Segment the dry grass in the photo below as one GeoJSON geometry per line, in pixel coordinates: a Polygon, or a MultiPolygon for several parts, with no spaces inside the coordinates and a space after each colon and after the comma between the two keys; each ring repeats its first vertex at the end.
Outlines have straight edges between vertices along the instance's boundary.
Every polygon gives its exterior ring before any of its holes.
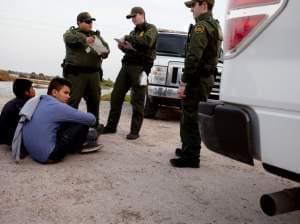
{"type": "MultiPolygon", "coordinates": [[[[0,69],[0,81],[12,81],[16,79],[16,77],[10,75],[7,71],[3,70],[0,69]]],[[[48,86],[48,85],[50,81],[48,80],[41,80],[29,78],[27,78],[25,79],[31,80],[34,84],[35,87],[40,88],[44,88],[44,86],[48,86]]]]}
{"type": "Polygon", "coordinates": [[[0,70],[0,81],[9,81],[14,80],[14,78],[10,76],[8,72],[4,70],[0,70]]]}

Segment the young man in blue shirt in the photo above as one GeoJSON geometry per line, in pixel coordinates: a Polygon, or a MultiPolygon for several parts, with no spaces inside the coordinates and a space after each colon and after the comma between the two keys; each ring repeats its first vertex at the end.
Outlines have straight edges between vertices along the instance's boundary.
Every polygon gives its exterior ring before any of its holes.
{"type": "Polygon", "coordinates": [[[31,98],[35,96],[35,91],[30,80],[24,79],[16,79],[13,83],[13,93],[14,93],[16,97],[5,104],[2,110],[0,117],[0,144],[11,145],[18,122],[20,117],[19,118],[19,113],[25,103],[31,98]]]}
{"type": "MultiPolygon", "coordinates": [[[[32,159],[41,163],[50,163],[62,161],[67,153],[84,152],[99,151],[102,147],[102,145],[98,145],[95,139],[95,144],[90,148],[83,148],[83,145],[86,141],[89,128],[96,124],[96,120],[94,114],[82,112],[66,104],[70,98],[71,84],[68,80],[61,78],[54,78],[49,85],[47,95],[42,95],[30,119],[24,124],[22,133],[24,145],[32,159]]],[[[28,109],[30,102],[28,102],[22,109],[21,114],[28,109]]]]}

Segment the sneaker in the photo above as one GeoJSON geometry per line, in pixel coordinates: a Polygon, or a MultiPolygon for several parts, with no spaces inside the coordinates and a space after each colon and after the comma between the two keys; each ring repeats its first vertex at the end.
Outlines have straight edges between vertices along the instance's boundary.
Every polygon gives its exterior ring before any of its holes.
{"type": "Polygon", "coordinates": [[[96,129],[97,128],[94,128],[90,127],[87,134],[87,141],[90,142],[97,142],[98,137],[98,133],[96,129]]]}
{"type": "Polygon", "coordinates": [[[183,157],[184,155],[184,151],[180,148],[176,148],[175,151],[175,155],[178,157],[183,157]]]}
{"type": "Polygon", "coordinates": [[[97,144],[85,144],[79,153],[83,154],[87,153],[96,152],[100,151],[104,146],[103,144],[99,144],[95,143],[97,144]]]}
{"type": "Polygon", "coordinates": [[[103,129],[102,134],[111,134],[116,133],[116,129],[108,128],[110,127],[105,126],[103,129]]]}
{"type": "Polygon", "coordinates": [[[139,134],[134,134],[130,133],[125,137],[129,140],[135,140],[135,139],[139,138],[139,134]]]}
{"type": "Polygon", "coordinates": [[[189,167],[190,168],[199,168],[199,159],[190,159],[182,157],[180,158],[171,159],[170,162],[172,166],[180,168],[185,168],[189,167]]]}

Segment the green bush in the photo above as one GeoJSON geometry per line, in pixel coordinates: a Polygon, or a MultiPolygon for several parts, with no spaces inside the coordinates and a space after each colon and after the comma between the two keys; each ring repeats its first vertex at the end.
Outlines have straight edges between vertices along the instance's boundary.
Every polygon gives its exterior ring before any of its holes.
{"type": "Polygon", "coordinates": [[[124,102],[125,101],[126,102],[130,102],[131,98],[131,96],[130,95],[126,95],[125,98],[124,102]]]}
{"type": "Polygon", "coordinates": [[[101,101],[110,101],[111,99],[111,94],[106,94],[101,96],[101,101]]]}
{"type": "Polygon", "coordinates": [[[106,89],[112,88],[114,84],[113,81],[112,82],[109,78],[108,80],[105,80],[101,81],[101,88],[106,89]]]}

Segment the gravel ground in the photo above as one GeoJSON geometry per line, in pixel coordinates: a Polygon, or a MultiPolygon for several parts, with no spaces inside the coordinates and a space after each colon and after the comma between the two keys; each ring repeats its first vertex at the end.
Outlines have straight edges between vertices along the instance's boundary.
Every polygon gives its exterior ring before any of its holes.
{"type": "MultiPolygon", "coordinates": [[[[296,186],[296,183],[268,174],[261,168],[261,164],[257,162],[255,168],[250,167],[213,153],[203,147],[201,155],[201,169],[181,169],[170,167],[168,160],[174,156],[174,149],[180,145],[179,138],[179,111],[172,109],[163,109],[156,120],[145,119],[140,139],[133,141],[124,139],[129,130],[131,111],[130,105],[124,104],[123,111],[117,134],[100,136],[99,141],[105,145],[103,151],[97,153],[84,155],[70,155],[61,163],[50,165],[42,165],[33,161],[28,157],[19,164],[15,164],[11,159],[9,150],[4,146],[0,146],[0,224],[40,224],[55,223],[92,224],[96,223],[103,224],[200,224],[300,224],[300,211],[274,217],[269,217],[263,214],[259,206],[259,199],[262,194],[269,193],[296,186]]],[[[101,120],[104,124],[108,114],[109,102],[102,102],[101,107],[101,120]]],[[[1,107],[7,99],[0,99],[1,107]]]]}

